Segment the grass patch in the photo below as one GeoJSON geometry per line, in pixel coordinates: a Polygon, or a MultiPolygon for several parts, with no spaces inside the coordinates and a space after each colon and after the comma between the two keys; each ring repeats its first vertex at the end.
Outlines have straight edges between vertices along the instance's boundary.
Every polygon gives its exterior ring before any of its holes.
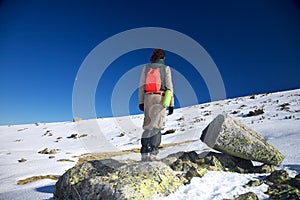
{"type": "Polygon", "coordinates": [[[56,175],[42,175],[38,176],[35,176],[20,180],[17,181],[18,186],[19,185],[23,185],[26,184],[40,180],[46,179],[57,180],[58,180],[60,176],[56,175]]]}
{"type": "Polygon", "coordinates": [[[76,162],[70,159],[60,159],[56,161],[59,162],[76,162]]]}
{"type": "Polygon", "coordinates": [[[27,128],[23,128],[21,129],[16,130],[19,132],[22,131],[29,129],[27,128]]]}

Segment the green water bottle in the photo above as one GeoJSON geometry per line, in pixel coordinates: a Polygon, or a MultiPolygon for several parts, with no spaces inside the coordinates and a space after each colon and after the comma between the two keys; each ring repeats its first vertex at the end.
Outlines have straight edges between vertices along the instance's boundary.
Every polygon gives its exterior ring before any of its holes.
{"type": "Polygon", "coordinates": [[[171,90],[166,90],[163,101],[162,103],[163,107],[169,107],[170,105],[173,94],[171,90]]]}

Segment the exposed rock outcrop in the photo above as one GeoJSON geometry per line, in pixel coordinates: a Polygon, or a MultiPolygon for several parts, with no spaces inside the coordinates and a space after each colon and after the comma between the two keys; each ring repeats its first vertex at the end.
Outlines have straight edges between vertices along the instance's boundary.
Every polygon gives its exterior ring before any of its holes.
{"type": "Polygon", "coordinates": [[[162,160],[164,162],[168,165],[175,171],[180,171],[184,172],[183,174],[184,178],[188,181],[193,177],[202,177],[208,170],[219,171],[227,171],[241,173],[270,173],[274,171],[274,166],[265,164],[258,166],[254,166],[251,161],[236,157],[223,153],[217,153],[213,152],[198,154],[194,151],[189,152],[180,152],[170,155],[162,160]],[[193,174],[193,176],[190,175],[193,174]]]}
{"type": "Polygon", "coordinates": [[[287,199],[300,199],[300,177],[299,173],[295,178],[290,178],[288,174],[285,170],[277,170],[279,171],[275,171],[268,176],[265,183],[269,185],[268,191],[265,193],[269,195],[270,199],[286,200],[287,199]]]}
{"type": "Polygon", "coordinates": [[[221,171],[229,171],[243,173],[270,173],[274,171],[274,166],[267,165],[257,166],[253,166],[251,161],[236,157],[226,154],[213,152],[198,154],[194,151],[189,152],[180,152],[170,155],[158,162],[147,162],[131,161],[127,160],[123,161],[117,161],[111,159],[103,160],[86,161],[68,170],[59,180],[55,186],[54,199],[144,199],[151,199],[168,195],[178,189],[181,184],[189,184],[192,177],[203,177],[208,170],[221,171]]]}
{"type": "Polygon", "coordinates": [[[179,186],[183,184],[183,182],[174,172],[171,168],[162,162],[138,162],[128,161],[120,162],[110,159],[106,160],[98,161],[91,161],[85,162],[70,169],[63,175],[55,185],[54,199],[64,200],[69,199],[133,199],[137,200],[142,199],[147,199],[165,196],[177,190],[179,186]]]}
{"type": "Polygon", "coordinates": [[[258,198],[256,194],[252,192],[250,192],[240,195],[233,200],[258,200],[258,198]]]}
{"type": "Polygon", "coordinates": [[[262,176],[261,180],[251,181],[244,186],[247,187],[254,187],[263,184],[263,183],[269,185],[268,190],[264,193],[268,195],[270,199],[282,200],[293,199],[293,200],[300,199],[300,177],[299,173],[295,178],[290,178],[288,173],[284,170],[276,170],[269,175],[263,178],[262,176]]]}
{"type": "Polygon", "coordinates": [[[248,160],[256,161],[267,164],[274,165],[279,165],[283,161],[284,157],[276,148],[268,143],[263,137],[253,130],[244,124],[239,121],[234,119],[228,115],[218,115],[205,129],[202,134],[200,139],[210,147],[221,152],[223,152],[233,156],[242,158],[248,160]]]}

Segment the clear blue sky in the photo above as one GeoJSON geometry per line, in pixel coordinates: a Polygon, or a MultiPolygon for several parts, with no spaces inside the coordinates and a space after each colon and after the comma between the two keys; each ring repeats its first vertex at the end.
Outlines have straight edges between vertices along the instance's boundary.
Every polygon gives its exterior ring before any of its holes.
{"type": "MultiPolygon", "coordinates": [[[[181,32],[191,37],[204,47],[218,67],[224,81],[227,97],[234,97],[257,93],[272,92],[300,88],[299,76],[300,72],[300,0],[251,0],[241,1],[237,0],[219,1],[164,1],[66,1],[60,0],[31,1],[1,0],[0,5],[0,125],[42,122],[69,121],[73,119],[72,108],[72,93],[74,81],[81,64],[90,51],[103,41],[113,35],[126,30],[141,27],[163,27],[181,32]]],[[[96,109],[98,117],[111,116],[110,105],[111,92],[118,79],[133,66],[148,62],[152,50],[145,49],[126,54],[118,59],[109,67],[100,81],[104,84],[106,88],[98,88],[96,96],[96,109]]],[[[194,76],[192,68],[188,67],[188,63],[174,54],[167,52],[167,64],[179,71],[189,80],[197,92],[199,103],[211,101],[205,85],[199,76],[194,76]]],[[[129,106],[132,114],[139,113],[138,104],[135,93],[129,106]]]]}

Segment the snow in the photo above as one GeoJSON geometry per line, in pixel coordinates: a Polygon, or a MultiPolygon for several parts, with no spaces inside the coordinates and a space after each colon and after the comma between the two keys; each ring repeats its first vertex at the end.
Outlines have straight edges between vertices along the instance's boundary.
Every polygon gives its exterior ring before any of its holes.
{"type": "Polygon", "coordinates": [[[243,194],[252,191],[256,193],[260,199],[263,199],[269,197],[261,192],[267,190],[268,186],[264,184],[260,186],[253,188],[246,188],[242,186],[246,184],[251,180],[259,180],[259,176],[251,174],[240,174],[236,173],[224,172],[209,171],[204,177],[200,178],[193,178],[190,185],[185,186],[181,187],[175,194],[172,194],[165,198],[165,200],[171,200],[176,199],[183,200],[206,199],[212,200],[221,199],[229,199],[236,195],[243,194]]]}
{"type": "MultiPolygon", "coordinates": [[[[140,138],[142,130],[143,115],[137,115],[114,118],[104,118],[80,121],[76,123],[72,122],[44,123],[38,125],[34,124],[4,126],[0,126],[0,199],[53,199],[53,190],[56,181],[47,179],[40,180],[23,185],[18,185],[16,181],[34,176],[47,175],[61,175],[68,169],[75,165],[80,155],[93,152],[108,152],[126,150],[140,147],[140,138]],[[56,154],[39,154],[38,152],[46,148],[58,150],[56,154]],[[68,162],[59,162],[60,159],[68,159],[68,162]],[[71,134],[77,134],[77,138],[72,138],[71,134]],[[19,162],[23,157],[27,162],[19,162]]],[[[165,131],[173,129],[176,133],[163,135],[162,144],[178,143],[186,141],[195,141],[167,147],[160,151],[159,157],[163,158],[172,153],[195,150],[199,153],[212,150],[199,140],[202,131],[217,114],[224,111],[247,125],[258,132],[285,155],[283,163],[277,168],[287,170],[292,178],[300,172],[300,157],[299,153],[300,133],[300,89],[295,90],[273,93],[242,97],[192,106],[175,110],[173,115],[167,117],[165,131]],[[264,114],[251,117],[245,117],[249,112],[257,109],[264,109],[264,114]]],[[[178,191],[163,199],[230,199],[237,195],[252,191],[256,193],[261,200],[269,197],[264,194],[268,186],[264,184],[257,187],[243,187],[248,181],[260,179],[265,174],[242,174],[227,172],[220,172],[210,171],[201,178],[193,178],[190,184],[181,186],[178,191]]],[[[139,160],[141,156],[137,153],[113,157],[117,159],[124,159],[128,158],[139,160]]]]}

